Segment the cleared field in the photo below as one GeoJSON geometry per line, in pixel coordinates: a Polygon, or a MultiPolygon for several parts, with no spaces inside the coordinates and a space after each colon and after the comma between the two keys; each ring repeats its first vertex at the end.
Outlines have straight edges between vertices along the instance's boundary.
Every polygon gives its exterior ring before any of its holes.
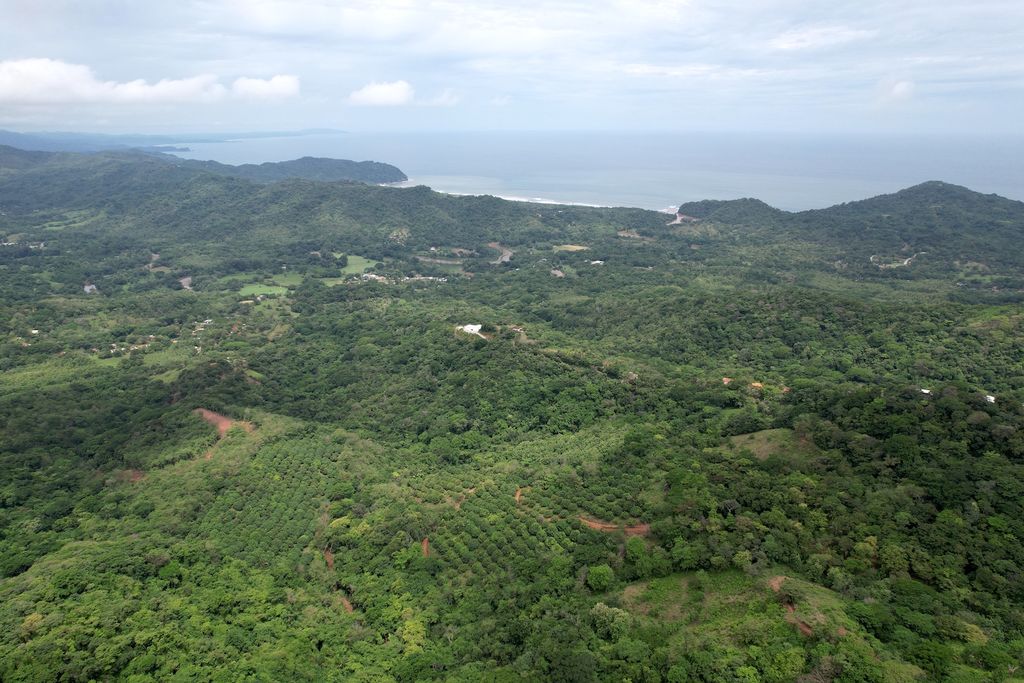
{"type": "Polygon", "coordinates": [[[238,293],[242,296],[271,295],[287,294],[288,290],[286,286],[259,284],[255,283],[243,286],[238,293]]]}
{"type": "Polygon", "coordinates": [[[287,287],[295,287],[301,284],[304,278],[302,274],[297,272],[291,272],[287,273],[278,274],[273,277],[273,281],[279,285],[287,287]]]}
{"type": "Polygon", "coordinates": [[[813,457],[819,453],[818,448],[809,441],[798,438],[792,429],[781,428],[760,431],[731,437],[727,449],[739,451],[749,451],[756,459],[761,460],[777,455],[801,458],[813,457]]]}
{"type": "Polygon", "coordinates": [[[376,261],[359,256],[350,254],[348,257],[348,264],[341,270],[345,275],[360,274],[380,263],[376,261]]]}

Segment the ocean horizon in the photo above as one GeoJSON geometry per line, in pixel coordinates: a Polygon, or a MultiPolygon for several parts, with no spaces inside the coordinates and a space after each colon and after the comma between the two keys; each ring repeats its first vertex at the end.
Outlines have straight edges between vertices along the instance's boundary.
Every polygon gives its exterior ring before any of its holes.
{"type": "Polygon", "coordinates": [[[180,143],[190,149],[178,156],[233,164],[274,162],[310,156],[379,161],[395,165],[410,177],[405,186],[426,185],[437,191],[457,195],[491,195],[518,201],[596,206],[626,206],[665,211],[687,201],[754,197],[781,209],[795,211],[820,208],[889,193],[934,179],[1024,201],[1024,136],[941,136],[742,134],[563,132],[510,132],[422,133],[327,133],[271,138],[252,138],[210,143],[180,143]]]}

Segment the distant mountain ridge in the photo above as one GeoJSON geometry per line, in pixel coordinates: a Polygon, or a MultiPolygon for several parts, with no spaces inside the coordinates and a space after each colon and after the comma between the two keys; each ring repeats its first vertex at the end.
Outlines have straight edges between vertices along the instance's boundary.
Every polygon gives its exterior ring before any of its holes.
{"type": "Polygon", "coordinates": [[[408,180],[406,174],[393,165],[374,161],[356,161],[307,156],[295,160],[233,166],[213,161],[183,160],[177,162],[184,166],[259,182],[272,182],[289,179],[302,179],[332,182],[337,181],[353,180],[370,183],[394,183],[408,180]]]}
{"type": "Polygon", "coordinates": [[[788,240],[805,243],[832,252],[835,259],[849,267],[871,271],[915,264],[948,271],[959,268],[958,264],[973,264],[975,268],[1024,273],[1024,251],[1018,247],[1024,236],[1024,202],[992,194],[982,194],[965,187],[939,181],[928,181],[893,193],[835,205],[827,208],[793,212],[777,209],[757,199],[711,200],[685,203],[679,206],[678,212],[712,225],[724,234],[762,244],[788,240]]]}
{"type": "Polygon", "coordinates": [[[377,184],[402,182],[408,179],[404,172],[392,165],[375,161],[355,161],[338,159],[307,157],[289,161],[234,166],[217,162],[184,159],[171,155],[131,150],[86,153],[42,151],[30,151],[15,147],[0,145],[0,170],[21,170],[46,166],[90,166],[98,168],[102,164],[125,162],[139,162],[145,159],[181,169],[201,171],[263,183],[292,179],[299,179],[329,182],[347,181],[377,184]]]}
{"type": "Polygon", "coordinates": [[[88,210],[124,217],[123,234],[135,237],[175,235],[190,239],[252,239],[252,234],[288,234],[290,239],[314,242],[328,235],[347,240],[351,249],[390,251],[438,244],[481,245],[492,241],[520,245],[542,242],[583,244],[612,237],[683,245],[679,258],[734,259],[743,250],[750,265],[760,261],[785,269],[795,264],[856,278],[944,278],[997,290],[1017,289],[1024,276],[1024,203],[934,180],[891,194],[810,211],[786,212],[754,199],[693,202],[681,205],[679,212],[699,220],[667,224],[664,213],[639,209],[562,206],[543,207],[486,196],[460,197],[432,192],[426,186],[401,190],[357,185],[351,181],[379,184],[404,180],[401,170],[382,164],[308,158],[280,163],[234,166],[129,150],[87,154],[32,152],[0,146],[0,206],[12,222],[39,211],[88,210]]]}

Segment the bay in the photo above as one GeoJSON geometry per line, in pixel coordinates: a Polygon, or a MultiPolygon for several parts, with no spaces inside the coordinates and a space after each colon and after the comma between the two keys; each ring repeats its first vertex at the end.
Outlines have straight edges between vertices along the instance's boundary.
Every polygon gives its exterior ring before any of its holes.
{"type": "Polygon", "coordinates": [[[459,194],[487,194],[520,200],[665,209],[685,201],[754,197],[786,210],[819,208],[895,191],[931,179],[964,185],[978,191],[1024,200],[1024,137],[840,135],[610,132],[461,132],[337,133],[205,143],[182,143],[191,149],[180,156],[235,164],[285,160],[308,156],[384,161],[398,166],[411,178],[407,185],[427,185],[438,191],[459,194]]]}

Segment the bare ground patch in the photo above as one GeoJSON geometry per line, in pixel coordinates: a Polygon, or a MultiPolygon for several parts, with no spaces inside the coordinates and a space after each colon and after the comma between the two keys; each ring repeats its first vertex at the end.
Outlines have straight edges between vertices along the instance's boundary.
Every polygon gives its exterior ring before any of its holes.
{"type": "Polygon", "coordinates": [[[623,532],[627,536],[647,536],[650,532],[650,525],[646,523],[626,526],[620,524],[610,523],[580,515],[578,518],[584,525],[591,529],[606,533],[623,532]]]}
{"type": "MultiPolygon", "coordinates": [[[[796,606],[791,602],[787,602],[783,605],[787,613],[786,617],[786,621],[795,625],[802,635],[807,636],[813,635],[813,630],[811,626],[796,616],[796,606]]],[[[767,582],[768,587],[775,593],[779,593],[787,577],[781,575],[772,577],[767,582]]]]}
{"type": "Polygon", "coordinates": [[[246,432],[251,432],[255,429],[251,423],[243,421],[236,421],[222,414],[202,408],[197,408],[193,412],[198,415],[205,421],[217,428],[219,437],[223,438],[232,427],[236,424],[241,425],[246,432]]]}

